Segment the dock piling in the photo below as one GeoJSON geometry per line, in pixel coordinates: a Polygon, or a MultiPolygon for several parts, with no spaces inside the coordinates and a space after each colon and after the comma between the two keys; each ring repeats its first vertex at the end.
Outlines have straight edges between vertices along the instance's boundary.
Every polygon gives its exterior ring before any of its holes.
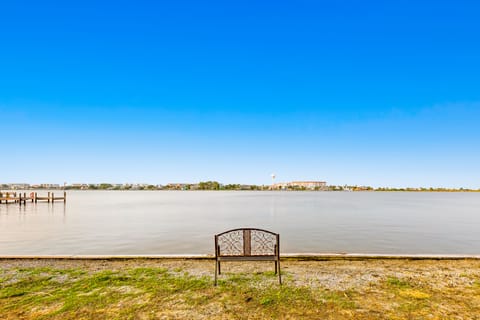
{"type": "Polygon", "coordinates": [[[56,201],[62,201],[66,204],[66,193],[64,190],[63,197],[55,197],[54,192],[48,192],[47,196],[45,197],[38,196],[37,192],[31,192],[28,196],[26,192],[0,192],[0,204],[4,204],[17,203],[20,205],[26,205],[27,201],[32,203],[36,203],[39,201],[45,201],[48,203],[53,203],[56,201]]]}

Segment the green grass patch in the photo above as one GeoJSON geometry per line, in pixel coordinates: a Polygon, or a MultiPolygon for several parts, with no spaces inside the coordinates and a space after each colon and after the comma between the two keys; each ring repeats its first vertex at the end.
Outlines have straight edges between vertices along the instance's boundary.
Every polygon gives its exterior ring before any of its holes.
{"type": "Polygon", "coordinates": [[[351,291],[349,296],[346,292],[325,292],[323,295],[323,299],[328,303],[332,304],[337,307],[343,309],[353,309],[357,307],[357,306],[353,299],[350,295],[352,295],[351,291]]]}
{"type": "Polygon", "coordinates": [[[284,284],[279,286],[277,276],[272,272],[244,273],[225,273],[220,276],[218,286],[213,286],[213,278],[194,276],[182,269],[141,267],[118,270],[88,271],[77,269],[29,268],[4,270],[0,284],[0,318],[15,319],[149,319],[194,319],[198,318],[221,319],[374,319],[391,316],[398,319],[421,318],[431,314],[438,315],[437,310],[448,311],[447,315],[464,316],[480,311],[477,306],[478,298],[475,293],[480,286],[478,279],[464,291],[458,288],[436,291],[427,286],[415,287],[412,281],[391,277],[368,286],[368,292],[353,289],[343,290],[328,290],[325,286],[312,287],[294,284],[295,278],[287,272],[283,274],[284,284]]]}
{"type": "Polygon", "coordinates": [[[0,299],[4,299],[8,298],[19,297],[24,295],[28,292],[20,288],[16,288],[14,287],[12,288],[8,288],[2,291],[0,295],[0,299]]]}
{"type": "Polygon", "coordinates": [[[412,286],[408,281],[400,279],[396,277],[388,277],[386,281],[387,285],[391,287],[398,288],[411,288],[412,286]]]}

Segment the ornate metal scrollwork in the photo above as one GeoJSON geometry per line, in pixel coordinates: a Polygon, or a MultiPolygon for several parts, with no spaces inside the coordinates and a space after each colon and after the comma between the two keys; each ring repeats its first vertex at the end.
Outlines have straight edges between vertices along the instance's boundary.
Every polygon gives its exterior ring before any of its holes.
{"type": "Polygon", "coordinates": [[[258,230],[251,230],[251,255],[275,255],[276,236],[270,233],[268,233],[258,230]]]}
{"type": "Polygon", "coordinates": [[[218,236],[218,246],[220,247],[220,251],[221,255],[226,256],[239,256],[244,254],[243,243],[244,245],[243,238],[243,230],[232,231],[218,236]]]}
{"type": "Polygon", "coordinates": [[[235,230],[219,235],[218,238],[219,254],[222,256],[263,256],[270,255],[268,256],[276,255],[276,247],[277,243],[276,235],[261,230],[249,229],[238,229],[240,230],[235,230]]]}

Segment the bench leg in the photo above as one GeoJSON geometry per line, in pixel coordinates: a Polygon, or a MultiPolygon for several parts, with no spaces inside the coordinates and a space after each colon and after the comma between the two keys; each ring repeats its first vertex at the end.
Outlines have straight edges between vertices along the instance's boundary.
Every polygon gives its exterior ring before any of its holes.
{"type": "Polygon", "coordinates": [[[280,260],[277,261],[278,265],[278,272],[279,282],[280,286],[282,284],[281,275],[280,264],[280,260]]]}
{"type": "Polygon", "coordinates": [[[275,266],[275,276],[277,273],[277,261],[274,262],[275,266]]]}
{"type": "Polygon", "coordinates": [[[215,265],[215,270],[214,283],[216,287],[217,285],[217,273],[218,269],[217,271],[218,266],[218,262],[216,260],[215,265]]]}
{"type": "Polygon", "coordinates": [[[218,261],[218,273],[220,276],[221,272],[221,268],[220,261],[218,261]]]}

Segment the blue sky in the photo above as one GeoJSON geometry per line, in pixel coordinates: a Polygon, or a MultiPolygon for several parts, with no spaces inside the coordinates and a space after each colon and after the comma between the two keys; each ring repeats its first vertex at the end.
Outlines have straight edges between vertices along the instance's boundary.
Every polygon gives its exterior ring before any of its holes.
{"type": "Polygon", "coordinates": [[[2,137],[0,156],[0,182],[58,183],[97,182],[116,182],[160,183],[216,180],[226,183],[270,184],[270,173],[276,173],[278,181],[301,180],[325,180],[331,184],[351,184],[381,186],[433,186],[480,188],[480,18],[480,5],[475,1],[197,1],[58,1],[11,1],[0,4],[0,130],[2,137]]]}

